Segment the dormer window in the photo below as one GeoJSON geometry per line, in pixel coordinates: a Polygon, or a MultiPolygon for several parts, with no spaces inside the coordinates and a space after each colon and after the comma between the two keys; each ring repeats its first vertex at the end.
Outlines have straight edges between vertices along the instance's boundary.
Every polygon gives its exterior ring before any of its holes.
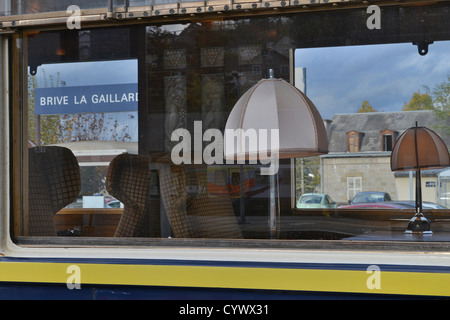
{"type": "Polygon", "coordinates": [[[360,133],[356,131],[351,131],[347,133],[347,151],[350,152],[359,152],[360,140],[360,133]]]}
{"type": "Polygon", "coordinates": [[[395,141],[395,136],[394,138],[395,132],[392,130],[387,129],[385,130],[380,131],[381,137],[381,151],[392,151],[393,146],[395,141]]]}

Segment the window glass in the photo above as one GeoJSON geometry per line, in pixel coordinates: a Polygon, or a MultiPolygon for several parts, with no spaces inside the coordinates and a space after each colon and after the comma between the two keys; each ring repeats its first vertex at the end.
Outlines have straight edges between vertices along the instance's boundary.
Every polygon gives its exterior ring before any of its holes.
{"type": "Polygon", "coordinates": [[[138,102],[137,61],[130,44],[129,29],[119,29],[115,35],[129,47],[112,53],[107,49],[117,41],[107,44],[104,30],[82,30],[69,34],[71,47],[61,39],[60,32],[34,34],[29,37],[28,108],[26,120],[28,147],[27,151],[28,157],[28,210],[20,218],[20,233],[27,235],[45,236],[68,235],[112,235],[124,205],[107,192],[106,182],[109,165],[112,159],[123,152],[138,153],[138,102]],[[106,221],[98,228],[93,227],[97,218],[106,221]],[[47,45],[42,46],[41,41],[47,45]]]}
{"type": "MultiPolygon", "coordinates": [[[[78,174],[80,179],[78,196],[55,215],[56,223],[62,223],[75,213],[82,214],[108,213],[104,208],[123,208],[123,203],[111,196],[106,189],[106,181],[109,164],[114,157],[124,152],[137,153],[138,127],[137,105],[138,101],[137,82],[137,60],[114,60],[113,61],[79,62],[59,64],[44,64],[38,67],[36,74],[29,78],[31,84],[29,94],[30,106],[28,116],[29,139],[31,145],[36,146],[29,149],[30,169],[38,169],[31,162],[53,161],[46,156],[50,148],[70,150],[78,163],[78,174]]],[[[96,235],[94,229],[84,225],[80,223],[72,226],[64,226],[56,232],[63,235],[72,232],[96,235]]],[[[48,181],[35,182],[38,188],[42,188],[45,183],[56,183],[59,177],[52,177],[48,174],[48,181]]],[[[58,188],[75,188],[75,183],[54,187],[58,188]]],[[[30,202],[34,203],[34,188],[30,188],[30,202]]],[[[76,179],[78,175],[74,175],[69,179],[76,179]]],[[[119,210],[110,214],[120,214],[119,210]]],[[[34,175],[34,170],[28,174],[34,175]]]]}
{"type": "MultiPolygon", "coordinates": [[[[434,42],[433,52],[429,51],[427,55],[421,56],[415,50],[411,50],[411,43],[300,49],[296,51],[296,60],[297,72],[301,74],[309,97],[313,100],[323,116],[332,119],[327,121],[329,136],[329,154],[322,157],[324,178],[321,191],[327,193],[339,203],[344,204],[348,202],[355,204],[354,208],[375,208],[373,202],[400,201],[403,208],[415,206],[414,199],[415,180],[405,172],[391,172],[389,163],[392,149],[399,135],[417,123],[436,131],[449,146],[448,119],[441,110],[440,100],[448,95],[442,91],[444,87],[448,89],[450,64],[442,59],[447,56],[450,45],[450,41],[434,42]],[[346,178],[346,193],[344,184],[340,177],[346,178]],[[344,59],[350,52],[352,59],[344,59]]],[[[433,192],[423,192],[423,200],[445,208],[444,201],[439,194],[440,190],[436,187],[433,192]]],[[[425,170],[422,175],[434,175],[435,180],[445,168],[435,170],[425,170]]]]}
{"type": "MultiPolygon", "coordinates": [[[[448,146],[450,142],[447,97],[450,72],[449,58],[450,34],[439,22],[446,21],[440,6],[429,8],[435,18],[431,20],[416,8],[387,8],[382,12],[390,22],[380,32],[367,28],[362,9],[311,13],[125,27],[43,32],[27,35],[28,84],[26,112],[23,121],[29,144],[22,159],[28,175],[22,177],[27,194],[23,211],[13,214],[19,226],[15,231],[18,236],[42,236],[82,238],[86,237],[127,239],[142,238],[198,238],[267,240],[338,239],[393,239],[393,233],[402,235],[415,211],[414,192],[415,172],[390,170],[391,151],[403,132],[417,123],[435,131],[448,146]],[[225,159],[224,150],[227,123],[232,117],[232,111],[261,79],[267,79],[272,76],[287,83],[291,81],[316,106],[328,143],[328,153],[306,157],[269,158],[260,153],[256,160],[225,159]],[[401,19],[391,19],[392,15],[399,15],[405,19],[424,18],[429,25],[427,33],[419,32],[418,41],[426,35],[435,42],[429,45],[427,55],[420,54],[410,35],[418,31],[401,19]],[[64,191],[58,204],[54,200],[53,191],[64,191]],[[55,174],[57,181],[47,182],[55,174]]],[[[436,233],[450,231],[439,216],[448,212],[448,167],[422,170],[423,211],[436,233]]],[[[303,118],[280,113],[270,114],[264,108],[275,99],[267,94],[259,102],[260,110],[250,119],[256,123],[267,123],[277,117],[284,119],[286,126],[299,127],[303,118]]],[[[302,143],[315,134],[311,130],[297,135],[280,135],[278,140],[302,143]]],[[[271,132],[254,143],[252,131],[247,131],[246,141],[252,146],[262,146],[273,137],[271,132]]]]}
{"type": "Polygon", "coordinates": [[[383,135],[383,151],[392,151],[393,144],[392,141],[392,135],[383,135]]]}

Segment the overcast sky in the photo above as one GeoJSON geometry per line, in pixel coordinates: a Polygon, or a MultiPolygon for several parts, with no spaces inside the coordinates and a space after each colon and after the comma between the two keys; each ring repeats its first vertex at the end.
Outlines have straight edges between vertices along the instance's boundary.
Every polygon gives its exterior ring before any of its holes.
{"type": "Polygon", "coordinates": [[[102,61],[55,64],[48,64],[38,67],[36,76],[39,83],[39,87],[44,87],[44,69],[47,80],[51,74],[56,79],[57,74],[60,73],[60,79],[65,82],[65,86],[79,86],[102,85],[113,84],[136,83],[138,78],[137,71],[137,59],[132,59],[130,60],[102,61]]]}
{"type": "Polygon", "coordinates": [[[342,47],[301,49],[296,50],[295,59],[296,67],[306,67],[307,94],[319,110],[323,118],[331,119],[335,114],[356,112],[364,100],[368,100],[371,106],[380,111],[401,111],[403,104],[411,99],[412,94],[418,90],[425,93],[424,85],[432,89],[435,85],[444,81],[450,73],[450,41],[436,42],[429,46],[429,52],[424,57],[418,54],[417,46],[410,44],[398,44],[342,47]]]}

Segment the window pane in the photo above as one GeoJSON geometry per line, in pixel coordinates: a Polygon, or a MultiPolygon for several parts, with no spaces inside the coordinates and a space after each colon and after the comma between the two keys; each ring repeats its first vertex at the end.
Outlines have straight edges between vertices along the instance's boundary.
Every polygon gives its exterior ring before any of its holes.
{"type": "MultiPolygon", "coordinates": [[[[28,80],[28,115],[27,123],[29,147],[28,152],[29,191],[28,212],[24,217],[23,234],[42,236],[71,235],[100,236],[113,235],[124,204],[110,195],[106,187],[106,182],[109,165],[112,159],[123,152],[138,153],[138,123],[137,60],[130,55],[131,48],[126,49],[117,55],[117,59],[110,59],[111,52],[101,52],[109,46],[99,49],[98,45],[106,42],[104,30],[81,30],[75,34],[70,35],[78,45],[78,51],[69,53],[66,44],[60,42],[60,32],[51,32],[34,35],[29,40],[30,52],[41,52],[31,56],[28,80]],[[55,53],[46,49],[53,47],[61,48],[55,53]],[[55,198],[64,197],[56,206],[55,198]]],[[[121,41],[126,40],[129,30],[119,29],[117,35],[121,41]]]]}
{"type": "MultiPolygon", "coordinates": [[[[24,223],[20,235],[50,235],[26,229],[34,223],[35,205],[46,197],[42,193],[33,199],[32,186],[40,189],[48,176],[34,158],[50,154],[63,163],[54,170],[63,173],[60,179],[70,190],[62,198],[72,200],[63,205],[47,201],[45,221],[38,221],[38,226],[54,225],[55,235],[84,237],[264,239],[273,240],[331,239],[348,240],[372,234],[391,241],[393,233],[402,235],[415,210],[414,197],[415,173],[392,171],[390,165],[391,150],[401,134],[416,123],[434,129],[446,144],[450,145],[445,100],[450,71],[448,56],[450,33],[442,24],[447,18],[438,6],[427,8],[435,15],[426,32],[419,31],[401,21],[424,18],[417,7],[383,9],[384,17],[400,16],[405,19],[392,19],[384,32],[374,34],[360,18],[366,12],[361,9],[232,19],[85,30],[41,32],[28,35],[28,109],[25,119],[30,148],[25,151],[29,176],[21,178],[30,190],[20,220],[24,223]],[[223,150],[226,123],[239,99],[260,80],[269,77],[271,69],[276,79],[297,79],[295,83],[314,104],[324,121],[328,137],[328,154],[292,159],[278,159],[276,174],[263,174],[274,162],[225,160],[223,150]],[[418,32],[421,38],[436,39],[425,56],[420,55],[410,36],[418,32]],[[76,161],[68,161],[67,149],[74,155],[76,161]],[[424,100],[421,111],[412,108],[424,100]]],[[[448,168],[422,170],[424,212],[437,232],[450,232],[439,215],[448,213],[448,168]]],[[[274,117],[260,111],[252,120],[259,124],[274,117]]],[[[246,142],[259,146],[262,140],[255,141],[249,130],[246,142]]],[[[293,137],[295,141],[308,140],[310,133],[293,137]]],[[[260,104],[276,100],[268,94],[260,104]]],[[[295,126],[301,120],[284,117],[295,126]]],[[[280,140],[291,140],[292,136],[280,136],[280,140]]]]}

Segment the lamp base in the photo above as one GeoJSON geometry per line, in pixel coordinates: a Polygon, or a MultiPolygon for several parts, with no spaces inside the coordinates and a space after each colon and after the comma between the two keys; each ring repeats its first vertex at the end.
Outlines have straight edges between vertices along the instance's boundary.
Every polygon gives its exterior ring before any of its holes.
{"type": "Polygon", "coordinates": [[[432,233],[430,223],[423,215],[422,213],[416,213],[413,218],[411,218],[405,231],[406,234],[416,234],[431,235],[432,233]]]}

